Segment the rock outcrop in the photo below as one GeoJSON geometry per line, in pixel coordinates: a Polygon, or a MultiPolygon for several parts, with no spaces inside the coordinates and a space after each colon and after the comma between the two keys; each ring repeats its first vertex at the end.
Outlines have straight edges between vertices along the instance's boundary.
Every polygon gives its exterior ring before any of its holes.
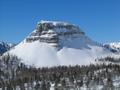
{"type": "MultiPolygon", "coordinates": [[[[47,43],[52,46],[58,48],[62,48],[62,45],[66,44],[62,41],[68,40],[78,38],[82,38],[80,37],[85,38],[87,38],[87,41],[84,42],[91,42],[91,40],[88,40],[90,39],[86,37],[84,32],[81,30],[80,29],[78,26],[71,24],[63,22],[47,21],[40,21],[42,22],[38,22],[36,29],[25,39],[25,42],[29,42],[27,43],[33,42],[39,40],[41,42],[47,43]]],[[[64,45],[68,47],[69,46],[71,45],[64,45]]]]}

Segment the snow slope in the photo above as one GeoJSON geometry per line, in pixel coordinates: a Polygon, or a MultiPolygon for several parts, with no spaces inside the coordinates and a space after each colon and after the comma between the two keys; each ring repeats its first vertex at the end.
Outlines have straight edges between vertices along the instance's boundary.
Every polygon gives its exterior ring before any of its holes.
{"type": "Polygon", "coordinates": [[[36,29],[26,38],[19,44],[7,53],[18,56],[18,57],[23,60],[21,61],[28,65],[33,65],[37,67],[48,66],[67,65],[75,65],[77,64],[82,65],[86,65],[91,63],[95,63],[95,59],[100,57],[104,57],[110,55],[110,56],[114,54],[110,52],[110,51],[99,45],[87,37],[83,31],[77,26],[76,25],[62,22],[48,21],[42,21],[38,23],[36,29]]]}
{"type": "Polygon", "coordinates": [[[95,46],[88,46],[92,49],[85,49],[87,48],[81,49],[69,48],[65,47],[61,49],[58,51],[53,47],[52,47],[49,45],[45,43],[42,43],[38,41],[34,41],[36,42],[28,43],[20,43],[17,47],[16,45],[15,49],[14,49],[9,52],[16,55],[23,60],[21,61],[28,65],[33,65],[38,67],[45,66],[49,66],[66,65],[75,65],[77,64],[82,65],[86,65],[91,63],[95,63],[94,60],[94,59],[98,57],[99,54],[99,57],[103,57],[104,54],[104,56],[108,55],[107,51],[103,51],[105,50],[101,47],[95,46]]]}

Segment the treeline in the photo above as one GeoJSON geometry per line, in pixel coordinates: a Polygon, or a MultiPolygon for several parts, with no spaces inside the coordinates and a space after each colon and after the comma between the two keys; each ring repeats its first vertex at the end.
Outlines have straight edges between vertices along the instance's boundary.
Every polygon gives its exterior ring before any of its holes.
{"type": "Polygon", "coordinates": [[[96,61],[103,62],[107,62],[117,64],[115,63],[119,64],[120,62],[120,58],[116,58],[109,56],[107,57],[101,58],[96,61]]]}
{"type": "MultiPolygon", "coordinates": [[[[69,89],[77,90],[81,90],[84,88],[91,90],[92,88],[95,90],[114,90],[115,88],[119,88],[120,85],[117,85],[117,86],[114,84],[116,79],[119,80],[120,74],[120,65],[116,64],[95,64],[95,65],[93,64],[85,66],[86,65],[78,66],[80,65],[72,66],[65,66],[49,67],[38,68],[27,66],[22,63],[20,63],[20,60],[15,56],[10,56],[9,54],[2,57],[0,61],[0,88],[2,88],[4,90],[18,90],[16,89],[23,90],[49,90],[53,88],[53,90],[71,90],[69,89]]],[[[120,84],[120,81],[116,81],[119,82],[120,84]]]]}

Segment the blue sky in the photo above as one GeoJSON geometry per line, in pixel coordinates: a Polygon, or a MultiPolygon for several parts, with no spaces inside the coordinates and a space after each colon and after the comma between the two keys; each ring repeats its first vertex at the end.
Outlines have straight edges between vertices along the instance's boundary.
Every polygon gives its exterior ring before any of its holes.
{"type": "Polygon", "coordinates": [[[84,32],[91,38],[96,41],[104,43],[105,42],[107,42],[120,41],[120,0],[0,0],[0,41],[12,42],[16,43],[19,42],[24,39],[27,35],[33,31],[36,25],[36,23],[42,19],[43,20],[55,20],[64,21],[72,23],[79,25],[84,32]]]}

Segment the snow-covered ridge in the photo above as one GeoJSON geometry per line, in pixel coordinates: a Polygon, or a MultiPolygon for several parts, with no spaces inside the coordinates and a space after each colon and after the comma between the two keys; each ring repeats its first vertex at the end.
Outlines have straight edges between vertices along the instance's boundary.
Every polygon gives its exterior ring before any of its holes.
{"type": "Polygon", "coordinates": [[[13,45],[14,44],[4,42],[0,42],[0,55],[4,53],[10,49],[13,45]]]}
{"type": "Polygon", "coordinates": [[[61,25],[65,26],[66,25],[72,25],[76,26],[76,25],[65,22],[61,21],[53,21],[41,20],[42,21],[38,22],[38,24],[40,23],[43,24],[47,23],[45,24],[49,23],[48,24],[50,23],[54,25],[54,26],[61,25]]]}
{"type": "Polygon", "coordinates": [[[109,44],[111,47],[120,48],[120,42],[114,42],[109,44]]]}
{"type": "Polygon", "coordinates": [[[104,44],[104,48],[105,47],[112,51],[112,52],[119,53],[120,53],[120,42],[115,42],[111,43],[108,43],[104,44]]]}

